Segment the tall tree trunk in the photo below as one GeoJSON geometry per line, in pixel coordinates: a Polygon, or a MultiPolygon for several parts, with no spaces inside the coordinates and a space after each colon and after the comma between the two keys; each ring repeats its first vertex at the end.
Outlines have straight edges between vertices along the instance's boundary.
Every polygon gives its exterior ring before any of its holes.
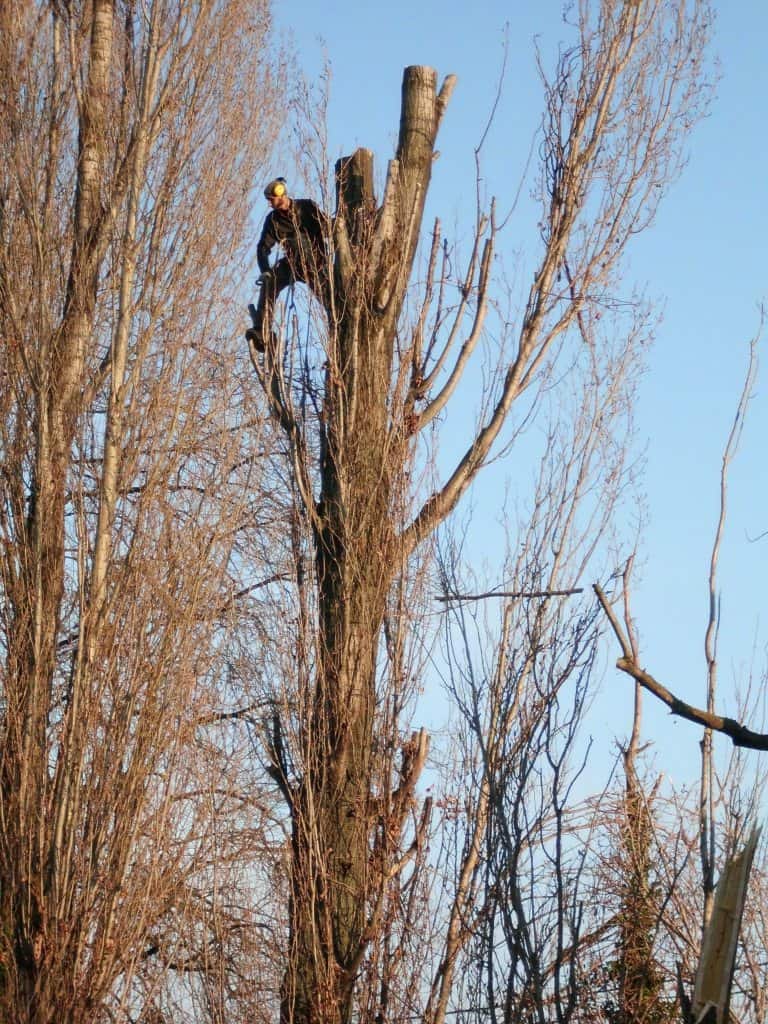
{"type": "MultiPolygon", "coordinates": [[[[174,915],[173,939],[166,939],[169,906],[182,891],[192,950],[213,924],[215,901],[201,894],[193,915],[186,886],[203,861],[201,842],[222,849],[218,828],[189,828],[192,820],[225,817],[220,804],[187,795],[201,772],[195,733],[201,704],[216,705],[215,609],[230,598],[226,573],[234,512],[226,441],[217,446],[216,460],[203,455],[211,438],[229,434],[233,413],[221,376],[211,371],[207,339],[221,325],[243,250],[247,197],[233,198],[245,163],[258,159],[274,107],[262,60],[268,27],[267,0],[231,0],[225,6],[186,2],[60,4],[44,2],[0,4],[0,78],[2,82],[0,243],[0,443],[4,464],[0,490],[0,1015],[8,1024],[72,1024],[110,1017],[128,989],[132,1013],[148,1018],[171,966],[182,915],[174,915]],[[256,136],[236,141],[234,125],[263,113],[256,136]],[[185,809],[182,829],[173,816],[182,801],[185,809]]],[[[188,958],[190,984],[201,961],[188,958]]],[[[207,773],[216,756],[204,753],[207,773]]]]}
{"type": "Polygon", "coordinates": [[[13,923],[10,929],[20,991],[16,993],[20,1020],[43,1021],[63,1020],[57,1007],[48,1004],[41,977],[46,951],[45,905],[57,878],[51,850],[45,849],[37,822],[45,814],[50,797],[46,730],[56,666],[56,646],[64,588],[65,510],[69,459],[76,421],[73,400],[79,395],[86,342],[92,329],[97,289],[97,240],[105,153],[108,80],[112,52],[114,0],[96,0],[92,13],[87,82],[82,96],[72,257],[61,328],[40,354],[36,393],[37,445],[26,523],[27,540],[21,599],[14,607],[15,622],[9,632],[15,649],[9,651],[8,701],[14,706],[10,717],[23,728],[7,732],[8,749],[2,761],[3,804],[18,821],[14,833],[24,846],[14,852],[13,885],[3,886],[3,921],[13,923]]]}
{"type": "Polygon", "coordinates": [[[371,870],[375,796],[372,780],[373,723],[376,700],[377,656],[388,593],[401,561],[393,501],[407,455],[408,432],[404,422],[394,422],[390,409],[392,364],[396,329],[414,257],[433,158],[433,145],[446,96],[437,96],[435,71],[417,66],[405,71],[399,147],[382,209],[377,211],[372,189],[371,155],[363,149],[339,162],[334,285],[326,309],[329,327],[323,415],[323,449],[318,498],[312,511],[318,611],[318,659],[312,715],[303,736],[305,771],[292,796],[293,861],[290,922],[291,954],[283,988],[282,1017],[285,1024],[343,1024],[350,1019],[355,978],[366,950],[373,894],[382,877],[371,870]]]}

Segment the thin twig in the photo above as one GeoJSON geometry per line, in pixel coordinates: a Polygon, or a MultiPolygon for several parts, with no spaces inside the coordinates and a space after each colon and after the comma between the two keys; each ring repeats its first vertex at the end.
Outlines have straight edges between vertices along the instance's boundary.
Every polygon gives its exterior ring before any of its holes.
{"type": "Polygon", "coordinates": [[[514,592],[508,591],[492,591],[476,594],[460,594],[436,596],[435,600],[444,603],[466,601],[477,601],[492,598],[530,599],[569,596],[582,593],[584,588],[572,588],[561,590],[519,591],[514,592]]]}

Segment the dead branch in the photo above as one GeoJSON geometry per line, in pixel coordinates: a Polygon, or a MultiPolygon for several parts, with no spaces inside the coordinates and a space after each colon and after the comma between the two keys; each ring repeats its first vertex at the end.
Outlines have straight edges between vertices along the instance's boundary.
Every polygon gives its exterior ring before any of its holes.
{"type": "Polygon", "coordinates": [[[599,584],[594,584],[593,589],[612,627],[623,653],[616,663],[617,668],[630,676],[645,689],[667,706],[674,715],[723,734],[730,738],[734,746],[757,750],[768,750],[768,734],[754,732],[744,725],[731,718],[697,708],[681,700],[635,662],[630,642],[624,633],[612,608],[599,584]]]}
{"type": "Polygon", "coordinates": [[[583,588],[577,588],[528,591],[492,591],[476,594],[459,594],[436,596],[434,600],[445,603],[450,603],[468,601],[478,601],[493,598],[522,599],[530,599],[571,596],[583,592],[583,588]]]}

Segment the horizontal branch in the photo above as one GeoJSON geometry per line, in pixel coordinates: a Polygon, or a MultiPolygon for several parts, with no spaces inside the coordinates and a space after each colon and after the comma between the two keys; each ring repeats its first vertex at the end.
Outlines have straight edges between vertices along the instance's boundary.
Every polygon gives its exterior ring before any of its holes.
{"type": "Polygon", "coordinates": [[[218,723],[229,720],[236,720],[245,718],[255,711],[267,705],[271,705],[269,701],[265,702],[261,701],[242,708],[224,712],[214,712],[199,718],[195,723],[196,726],[202,727],[218,723]]]}
{"type": "Polygon", "coordinates": [[[231,608],[238,601],[256,591],[277,582],[283,582],[293,579],[291,575],[284,573],[276,573],[262,580],[238,590],[225,602],[218,608],[217,615],[221,616],[231,608]]]}
{"type": "Polygon", "coordinates": [[[570,596],[584,592],[582,587],[560,590],[518,591],[492,591],[476,594],[461,594],[436,596],[435,600],[443,603],[467,601],[477,601],[492,598],[529,599],[570,596]]]}

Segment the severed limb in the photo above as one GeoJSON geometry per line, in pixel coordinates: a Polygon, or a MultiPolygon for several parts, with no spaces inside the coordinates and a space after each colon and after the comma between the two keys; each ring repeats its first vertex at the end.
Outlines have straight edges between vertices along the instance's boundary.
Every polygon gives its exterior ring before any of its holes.
{"type": "Polygon", "coordinates": [[[754,732],[734,719],[698,708],[683,701],[650,674],[638,665],[631,644],[605,594],[599,584],[594,584],[593,589],[611,625],[622,650],[622,655],[616,662],[617,668],[630,676],[645,689],[667,706],[674,715],[721,733],[730,738],[734,746],[757,750],[768,750],[768,734],[754,732]]]}

